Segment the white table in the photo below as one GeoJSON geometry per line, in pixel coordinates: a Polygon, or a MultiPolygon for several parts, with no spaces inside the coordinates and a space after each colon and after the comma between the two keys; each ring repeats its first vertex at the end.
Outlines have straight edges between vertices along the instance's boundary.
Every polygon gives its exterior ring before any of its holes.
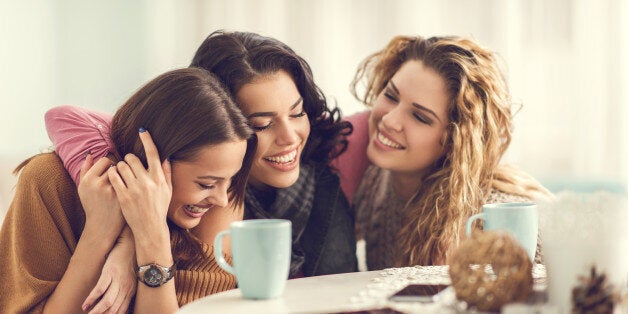
{"type": "MultiPolygon", "coordinates": [[[[450,306],[457,302],[452,288],[448,288],[440,294],[440,301],[433,303],[405,303],[388,301],[388,297],[408,284],[416,283],[431,284],[451,284],[448,272],[448,266],[419,266],[413,267],[392,268],[383,270],[311,277],[288,280],[283,295],[275,299],[263,300],[249,300],[243,298],[239,289],[230,290],[208,296],[195,301],[181,308],[179,312],[184,314],[205,313],[333,313],[366,310],[388,307],[401,312],[414,313],[453,313],[457,311],[450,306]]],[[[533,278],[545,278],[545,268],[541,265],[536,265],[533,270],[533,278]]]]}
{"type": "Polygon", "coordinates": [[[244,300],[239,289],[230,290],[208,296],[191,303],[181,308],[179,312],[188,314],[197,313],[326,313],[353,310],[349,299],[355,296],[375,278],[380,276],[381,271],[372,271],[368,272],[362,272],[320,276],[288,280],[284,293],[281,297],[267,300],[244,300]]]}

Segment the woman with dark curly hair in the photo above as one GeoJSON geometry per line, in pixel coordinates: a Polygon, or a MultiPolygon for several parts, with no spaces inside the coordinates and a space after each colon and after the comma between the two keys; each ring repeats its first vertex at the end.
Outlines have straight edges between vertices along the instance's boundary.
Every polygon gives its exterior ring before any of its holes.
{"type": "MultiPolygon", "coordinates": [[[[278,40],[253,33],[217,31],[209,35],[196,52],[190,67],[199,67],[212,72],[225,85],[248,120],[257,138],[257,146],[246,191],[244,206],[231,211],[208,211],[192,233],[204,243],[212,243],[217,232],[228,228],[230,222],[241,219],[280,218],[291,220],[293,238],[290,277],[310,276],[357,271],[354,219],[348,201],[341,189],[338,176],[331,170],[330,161],[342,153],[347,145],[345,137],[352,132],[351,124],[340,120],[339,110],[329,108],[322,92],[314,82],[312,72],[307,62],[286,45],[278,40]]],[[[92,133],[107,132],[109,122],[105,114],[86,110],[83,117],[63,119],[65,108],[53,108],[57,117],[67,123],[63,128],[52,128],[48,124],[48,132],[57,152],[76,182],[85,152],[91,152],[96,158],[111,150],[108,143],[96,137],[76,137],[76,132],[67,132],[81,128],[92,133]]],[[[101,296],[102,292],[92,294],[89,304],[101,296]]],[[[107,291],[107,283],[94,291],[107,291]]],[[[114,268],[121,263],[112,262],[105,265],[114,268]]],[[[103,276],[111,271],[105,266],[103,276]]]]}
{"type": "MultiPolygon", "coordinates": [[[[217,31],[208,36],[198,49],[191,65],[209,70],[222,80],[232,94],[256,133],[258,145],[245,200],[244,218],[284,218],[292,221],[293,237],[291,276],[309,276],[356,271],[354,223],[347,201],[339,186],[339,180],[329,167],[330,161],[345,150],[347,143],[344,137],[351,132],[351,124],[340,120],[338,108],[330,109],[323,94],[314,82],[312,72],[307,62],[286,45],[278,40],[253,33],[217,31]]],[[[204,229],[202,223],[197,232],[203,238],[204,229]]]]}

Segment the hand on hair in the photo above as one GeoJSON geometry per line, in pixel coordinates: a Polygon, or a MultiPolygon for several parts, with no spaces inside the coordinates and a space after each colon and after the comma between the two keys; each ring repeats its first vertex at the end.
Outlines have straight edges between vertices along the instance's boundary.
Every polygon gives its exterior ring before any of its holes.
{"type": "Polygon", "coordinates": [[[123,231],[118,240],[109,254],[104,265],[98,282],[84,302],[82,308],[90,313],[126,313],[130,303],[136,291],[137,279],[134,270],[136,266],[135,261],[135,250],[132,233],[127,226],[123,231]]]}
{"type": "Polygon", "coordinates": [[[124,222],[116,194],[109,180],[107,172],[112,163],[108,158],[102,158],[94,163],[92,155],[88,154],[82,167],[80,173],[80,183],[78,186],[78,193],[86,216],[86,220],[84,232],[94,232],[105,241],[110,241],[112,245],[121,232],[124,222]]]}
{"type": "Polygon", "coordinates": [[[122,161],[118,162],[117,166],[109,169],[108,173],[109,177],[121,206],[122,212],[127,223],[133,232],[135,239],[153,238],[156,233],[168,234],[167,215],[172,193],[172,187],[170,165],[168,159],[161,164],[157,148],[146,130],[139,134],[145,150],[148,168],[146,169],[138,157],[132,154],[127,154],[122,161]]]}

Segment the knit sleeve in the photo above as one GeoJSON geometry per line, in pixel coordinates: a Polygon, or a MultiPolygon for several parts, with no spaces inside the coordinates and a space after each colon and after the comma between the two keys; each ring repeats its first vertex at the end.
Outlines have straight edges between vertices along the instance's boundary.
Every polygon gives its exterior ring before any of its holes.
{"type": "Polygon", "coordinates": [[[90,110],[78,107],[66,105],[53,108],[47,111],[45,115],[45,119],[46,129],[57,153],[76,184],[78,185],[80,179],[79,174],[87,152],[91,152],[92,156],[97,160],[108,155],[110,153],[115,153],[115,149],[110,137],[110,126],[112,118],[110,114],[90,110]]]}
{"type": "Polygon", "coordinates": [[[48,153],[34,157],[24,168],[18,180],[14,198],[7,212],[0,234],[0,263],[2,267],[0,274],[0,309],[6,313],[41,312],[48,297],[54,290],[64,274],[75,248],[84,224],[85,217],[74,185],[56,154],[48,153]]]}
{"type": "MultiPolygon", "coordinates": [[[[235,276],[223,270],[217,263],[213,254],[213,246],[204,245],[205,253],[205,258],[196,261],[177,270],[174,277],[178,304],[181,306],[208,295],[236,288],[236,281],[235,276]]],[[[230,256],[224,256],[228,263],[232,263],[230,256]]]]}
{"type": "Polygon", "coordinates": [[[370,115],[370,110],[352,115],[345,119],[353,125],[353,132],[348,138],[349,143],[346,151],[342,154],[332,161],[332,166],[338,170],[341,183],[341,187],[350,203],[353,200],[353,195],[361,179],[369,164],[366,154],[369,139],[368,128],[368,119],[370,115]]]}

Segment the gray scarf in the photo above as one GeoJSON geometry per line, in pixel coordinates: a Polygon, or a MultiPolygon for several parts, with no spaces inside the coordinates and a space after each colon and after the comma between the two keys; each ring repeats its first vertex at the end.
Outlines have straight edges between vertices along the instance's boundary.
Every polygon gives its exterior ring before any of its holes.
{"type": "Polygon", "coordinates": [[[245,200],[245,219],[286,219],[292,221],[292,247],[290,273],[291,276],[298,274],[302,267],[305,259],[305,255],[300,244],[300,239],[307,225],[312,208],[314,196],[315,184],[315,172],[313,167],[301,164],[300,168],[299,179],[291,186],[283,189],[261,190],[254,187],[250,184],[247,186],[245,200]]]}

